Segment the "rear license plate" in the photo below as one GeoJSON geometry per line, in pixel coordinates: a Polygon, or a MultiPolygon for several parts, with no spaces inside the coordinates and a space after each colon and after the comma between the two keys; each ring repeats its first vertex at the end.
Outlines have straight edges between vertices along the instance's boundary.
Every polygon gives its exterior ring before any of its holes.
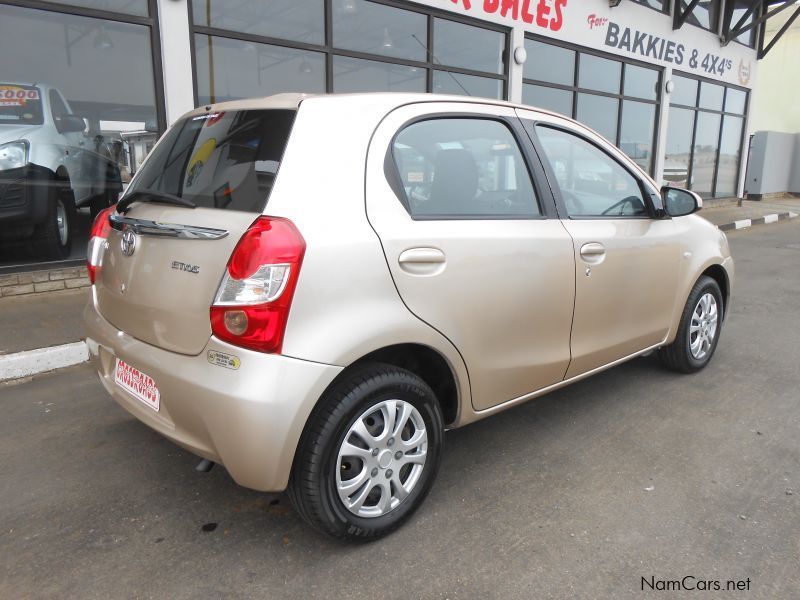
{"type": "Polygon", "coordinates": [[[115,369],[115,381],[117,385],[128,392],[140,401],[155,411],[159,411],[160,405],[160,393],[152,378],[117,358],[115,369]]]}

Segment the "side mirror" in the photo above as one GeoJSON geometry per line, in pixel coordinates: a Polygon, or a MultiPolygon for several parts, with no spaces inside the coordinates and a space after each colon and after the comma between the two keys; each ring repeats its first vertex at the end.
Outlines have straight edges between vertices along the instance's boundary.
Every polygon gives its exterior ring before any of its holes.
{"type": "Polygon", "coordinates": [[[703,205],[702,198],[697,194],[686,189],[668,186],[664,186],[661,190],[661,195],[663,202],[664,210],[666,214],[672,217],[677,217],[691,214],[701,209],[703,205]]]}
{"type": "Polygon", "coordinates": [[[65,115],[57,119],[57,128],[60,133],[85,132],[86,127],[86,123],[83,118],[76,115],[65,115]]]}

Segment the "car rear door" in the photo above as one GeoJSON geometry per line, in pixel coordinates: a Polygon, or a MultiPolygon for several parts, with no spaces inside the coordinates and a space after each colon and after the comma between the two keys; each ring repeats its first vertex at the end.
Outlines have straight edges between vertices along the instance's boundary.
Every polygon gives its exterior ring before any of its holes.
{"type": "Polygon", "coordinates": [[[526,128],[533,137],[549,178],[564,225],[573,239],[576,262],[576,297],[571,339],[572,358],[566,378],[579,375],[663,342],[669,330],[680,271],[682,249],[676,224],[670,219],[655,218],[651,187],[618,151],[593,133],[566,120],[529,111],[518,110],[526,128]]]}
{"type": "Polygon", "coordinates": [[[570,358],[569,340],[574,294],[574,258],[571,238],[557,218],[551,196],[536,181],[544,181],[541,165],[528,161],[532,148],[512,108],[455,103],[420,103],[399,108],[386,117],[376,131],[369,149],[366,180],[366,204],[368,219],[381,240],[388,266],[403,302],[418,317],[449,338],[463,356],[468,369],[474,409],[483,410],[562,380],[570,358]]]}

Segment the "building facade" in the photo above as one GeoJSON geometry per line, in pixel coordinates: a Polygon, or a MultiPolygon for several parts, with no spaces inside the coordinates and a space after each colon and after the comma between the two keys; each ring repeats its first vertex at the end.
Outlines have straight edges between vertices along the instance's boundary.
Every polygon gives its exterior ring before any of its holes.
{"type": "MultiPolygon", "coordinates": [[[[33,153],[39,141],[20,144],[19,140],[50,135],[62,158],[48,168],[59,187],[73,186],[70,249],[47,248],[35,241],[43,226],[20,232],[1,213],[14,203],[13,180],[0,181],[0,272],[82,259],[93,205],[123,188],[165,127],[196,106],[238,98],[292,91],[310,92],[397,91],[431,92],[500,98],[554,110],[584,122],[615,143],[659,181],[686,186],[709,198],[742,195],[747,121],[757,69],[756,27],[723,46],[719,34],[742,10],[740,0],[632,0],[320,0],[24,0],[0,3],[0,174],[33,153]]],[[[27,180],[18,180],[24,194],[27,180]]]]}

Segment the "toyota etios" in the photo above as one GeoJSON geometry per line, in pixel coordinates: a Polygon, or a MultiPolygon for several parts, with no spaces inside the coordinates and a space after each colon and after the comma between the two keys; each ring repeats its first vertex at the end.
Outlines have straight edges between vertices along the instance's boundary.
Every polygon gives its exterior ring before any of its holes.
{"type": "Polygon", "coordinates": [[[557,114],[501,102],[430,95],[363,94],[318,96],[286,95],[207,106],[190,112],[167,131],[117,205],[98,216],[88,253],[93,295],[85,314],[91,358],[107,391],[134,417],[200,457],[224,465],[237,483],[260,491],[287,490],[299,514],[314,527],[339,538],[372,539],[392,531],[407,519],[429,493],[441,461],[444,429],[463,426],[655,349],[672,369],[687,373],[704,368],[714,353],[728,306],[733,267],[725,235],[694,213],[702,203],[691,191],[659,187],[635,163],[593,131],[557,114]]]}

